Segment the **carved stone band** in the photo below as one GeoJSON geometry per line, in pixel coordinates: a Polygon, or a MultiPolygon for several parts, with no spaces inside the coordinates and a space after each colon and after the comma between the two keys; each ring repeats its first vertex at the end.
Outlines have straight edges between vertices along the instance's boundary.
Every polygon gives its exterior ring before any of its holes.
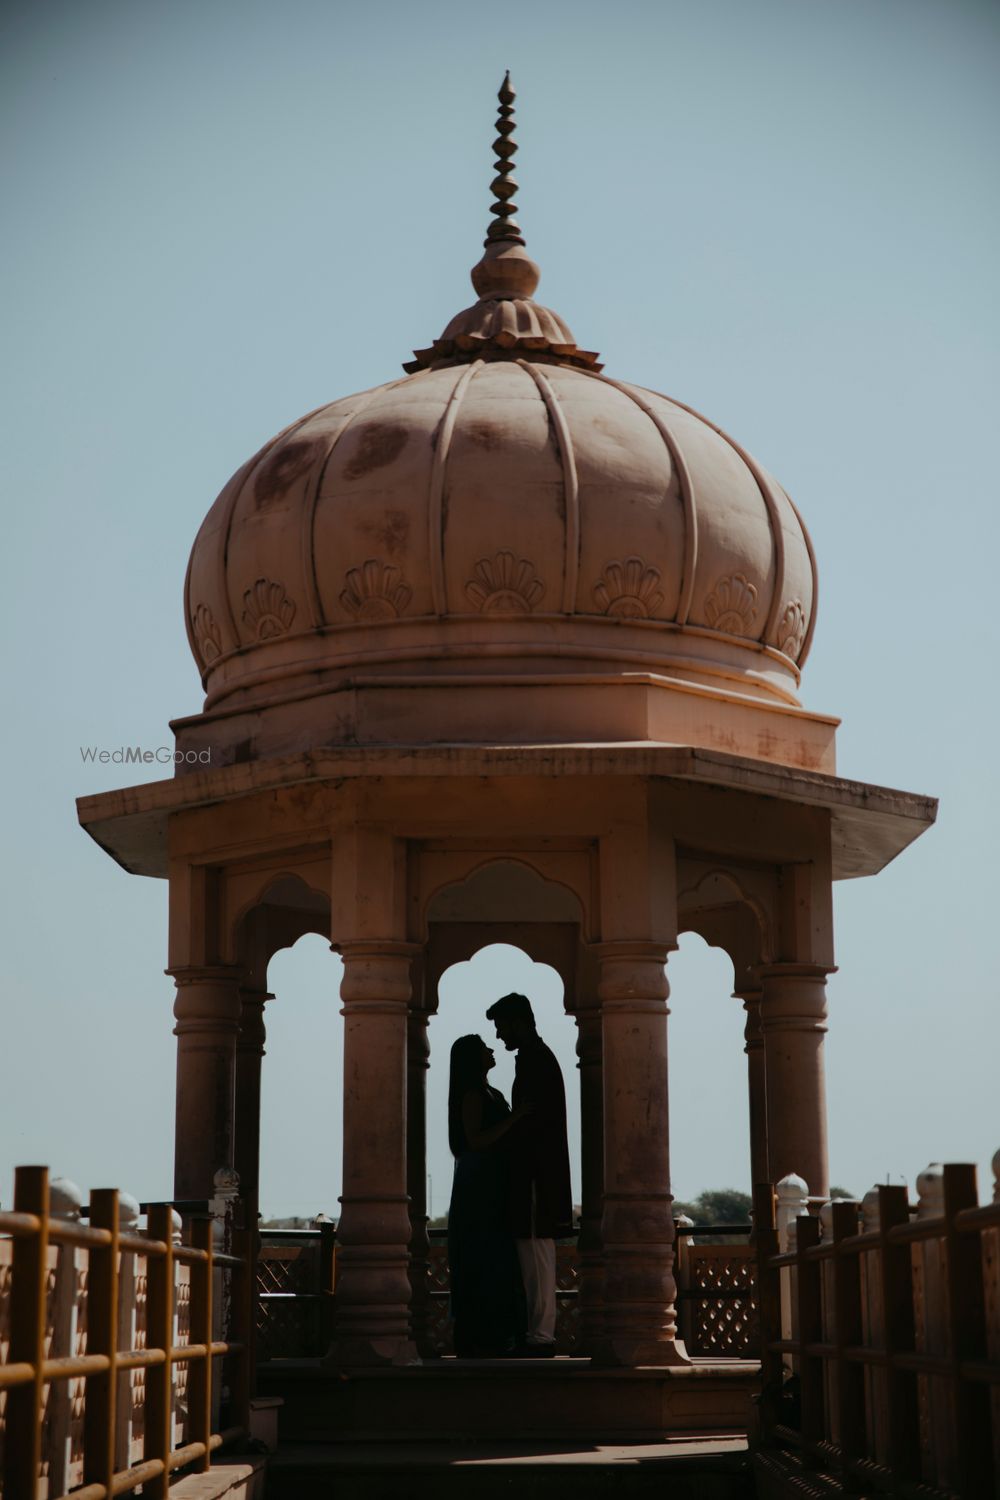
{"type": "Polygon", "coordinates": [[[422,951],[419,945],[389,940],[349,942],[340,946],[345,966],[340,992],[345,1011],[363,1010],[370,1014],[379,1011],[395,1011],[408,1005],[411,998],[411,963],[422,951]]]}

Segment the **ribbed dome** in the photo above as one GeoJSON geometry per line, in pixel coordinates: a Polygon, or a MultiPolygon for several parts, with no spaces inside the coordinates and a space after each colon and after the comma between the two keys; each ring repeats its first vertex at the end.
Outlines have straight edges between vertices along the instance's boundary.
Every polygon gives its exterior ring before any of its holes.
{"type": "Polygon", "coordinates": [[[807,650],[814,610],[815,572],[808,536],[789,497],[738,445],[688,408],[651,391],[556,363],[496,359],[429,369],[323,407],[279,435],[235,475],[208,513],[193,550],[185,596],[191,641],[212,705],[234,693],[273,691],[276,680],[309,672],[342,673],[363,665],[424,672],[427,662],[458,652],[520,661],[521,669],[566,655],[647,668],[660,663],[729,676],[744,674],[789,692],[807,650]]]}
{"type": "Polygon", "coordinates": [[[603,374],[595,354],[579,348],[563,320],[533,300],[539,277],[513,216],[511,88],[507,80],[501,93],[494,212],[484,255],[471,274],[479,298],[408,364],[406,377],[326,405],[285,430],[238,471],[213,505],[195,542],[185,587],[190,641],[207,691],[206,711],[236,712],[377,679],[401,688],[502,678],[507,686],[604,682],[650,673],[690,686],[792,705],[815,614],[816,572],[809,539],[789,496],[731,438],[682,403],[603,374]]]}

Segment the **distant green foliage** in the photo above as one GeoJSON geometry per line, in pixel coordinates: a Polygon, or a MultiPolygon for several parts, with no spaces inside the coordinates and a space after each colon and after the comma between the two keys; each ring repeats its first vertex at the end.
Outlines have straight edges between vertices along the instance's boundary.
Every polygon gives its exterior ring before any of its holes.
{"type": "MultiPolygon", "coordinates": [[[[673,1201],[673,1212],[675,1219],[684,1213],[696,1224],[745,1224],[749,1222],[752,1205],[752,1196],[734,1189],[705,1190],[692,1202],[673,1201]]],[[[738,1244],[747,1242],[748,1236],[716,1236],[705,1234],[697,1236],[697,1243],[721,1243],[738,1244]]]]}

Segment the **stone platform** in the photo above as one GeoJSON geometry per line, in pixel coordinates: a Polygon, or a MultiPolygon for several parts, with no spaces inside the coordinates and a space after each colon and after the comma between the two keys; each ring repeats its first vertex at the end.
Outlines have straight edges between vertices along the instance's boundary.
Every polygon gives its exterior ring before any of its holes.
{"type": "Polygon", "coordinates": [[[682,1435],[745,1436],[752,1419],[751,1399],[759,1385],[759,1364],[742,1360],[703,1360],[682,1368],[596,1369],[588,1360],[561,1357],[550,1360],[463,1361],[450,1357],[409,1367],[331,1372],[313,1361],[281,1361],[259,1368],[259,1394],[283,1397],[279,1428],[280,1447],[305,1444],[433,1442],[558,1442],[573,1445],[657,1444],[682,1435]]]}

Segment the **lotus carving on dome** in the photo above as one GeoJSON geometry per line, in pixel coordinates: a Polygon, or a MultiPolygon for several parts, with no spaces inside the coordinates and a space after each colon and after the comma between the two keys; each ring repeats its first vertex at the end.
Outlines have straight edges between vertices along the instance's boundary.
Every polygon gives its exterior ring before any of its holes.
{"type": "Polygon", "coordinates": [[[278,582],[260,578],[243,595],[244,606],[243,621],[258,642],[279,637],[288,631],[296,612],[296,605],[288,597],[282,584],[278,582]]]}
{"type": "Polygon", "coordinates": [[[663,602],[663,594],[657,587],[661,579],[660,571],[654,567],[646,566],[640,558],[633,556],[621,561],[608,562],[601,578],[593,590],[593,597],[602,614],[621,618],[644,619],[655,615],[663,602]]]}
{"type": "Polygon", "coordinates": [[[398,618],[405,610],[412,597],[412,590],[402,578],[398,568],[369,558],[358,568],[351,568],[345,575],[345,587],[339,596],[341,605],[348,614],[361,623],[386,621],[398,618]]]}
{"type": "Polygon", "coordinates": [[[758,589],[741,573],[721,577],[707,598],[704,607],[705,619],[711,628],[720,632],[733,635],[745,635],[749,633],[757,613],[758,589]]]}
{"type": "Polygon", "coordinates": [[[530,613],[544,594],[545,586],[536,576],[533,565],[525,559],[516,560],[512,551],[498,551],[493,559],[479,559],[473,570],[473,577],[466,585],[465,592],[471,603],[484,614],[506,616],[530,613]]]}
{"type": "Polygon", "coordinates": [[[791,659],[796,660],[802,647],[806,630],[806,617],[804,607],[801,601],[797,599],[789,602],[784,609],[777,631],[777,645],[779,650],[791,659]]]}
{"type": "Polygon", "coordinates": [[[199,604],[192,617],[192,630],[203,661],[207,664],[219,657],[222,651],[221,634],[210,609],[205,604],[199,604]]]}

